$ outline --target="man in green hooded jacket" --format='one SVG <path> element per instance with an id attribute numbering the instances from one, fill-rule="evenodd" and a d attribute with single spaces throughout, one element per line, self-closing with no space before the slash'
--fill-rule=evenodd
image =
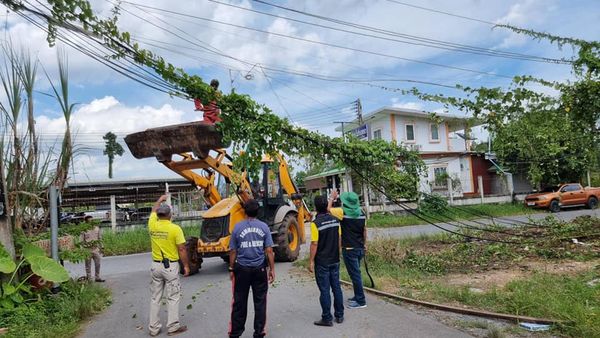
<path id="1" fill-rule="evenodd" d="M 367 237 L 366 224 L 366 218 L 360 207 L 360 203 L 358 195 L 353 192 L 344 192 L 339 196 L 342 203 L 342 208 L 332 208 L 333 202 L 338 198 L 338 194 L 335 189 L 328 202 L 328 211 L 335 217 L 341 221 L 342 241 L 342 255 L 349 275 L 352 281 L 354 292 L 354 297 L 350 298 L 348 304 L 349 309 L 367 308 L 366 301 L 364 292 L 360 267 L 361 259 L 363 259 L 365 254 Z"/>

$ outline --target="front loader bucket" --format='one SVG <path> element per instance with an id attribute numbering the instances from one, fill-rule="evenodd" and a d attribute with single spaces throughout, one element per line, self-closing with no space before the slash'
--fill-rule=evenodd
<path id="1" fill-rule="evenodd" d="M 127 135 L 124 139 L 129 149 L 135 158 L 139 159 L 151 157 L 156 157 L 158 161 L 169 161 L 174 154 L 193 152 L 198 158 L 205 158 L 211 149 L 216 149 L 227 148 L 229 145 L 223 144 L 221 134 L 216 130 L 215 126 L 199 121 L 156 128 L 153 128 Z"/>

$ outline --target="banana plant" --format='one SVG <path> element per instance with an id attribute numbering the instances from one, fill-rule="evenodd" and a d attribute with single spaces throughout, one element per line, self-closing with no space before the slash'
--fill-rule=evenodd
<path id="1" fill-rule="evenodd" d="M 65 268 L 47 256 L 44 250 L 28 242 L 23 244 L 20 261 L 15 262 L 6 251 L 2 245 L 0 245 L 0 276 L 5 275 L 10 276 L 7 282 L 4 282 L 4 278 L 0 278 L 0 308 L 8 310 L 12 309 L 25 303 L 27 296 L 31 296 L 33 293 L 27 282 L 32 276 L 36 275 L 48 282 L 60 283 L 69 280 L 69 274 Z M 31 272 L 18 278 L 18 271 L 26 264 L 30 265 Z"/>

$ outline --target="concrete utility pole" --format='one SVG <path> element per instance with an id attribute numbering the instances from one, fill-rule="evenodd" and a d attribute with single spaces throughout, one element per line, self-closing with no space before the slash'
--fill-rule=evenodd
<path id="1" fill-rule="evenodd" d="M 50 214 L 51 236 L 51 249 L 52 259 L 58 262 L 59 261 L 58 248 L 58 188 L 53 185 L 49 187 L 49 202 Z"/>
<path id="2" fill-rule="evenodd" d="M 4 172 L 3 152 L 0 152 L 0 242 L 4 247 L 11 257 L 14 259 L 15 257 L 14 241 L 13 239 L 11 222 L 7 204 L 7 200 L 8 201 L 6 192 L 7 190 Z"/>
<path id="3" fill-rule="evenodd" d="M 342 130 L 342 136 L 345 143 L 346 141 L 345 124 L 350 123 L 351 122 L 341 121 L 335 121 L 332 123 L 341 124 Z"/>

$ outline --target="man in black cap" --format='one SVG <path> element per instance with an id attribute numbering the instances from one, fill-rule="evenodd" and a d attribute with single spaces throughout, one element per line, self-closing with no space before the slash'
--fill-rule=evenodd
<path id="1" fill-rule="evenodd" d="M 320 293 L 320 302 L 322 309 L 322 313 L 321 320 L 314 322 L 315 325 L 322 326 L 333 326 L 333 317 L 331 314 L 331 292 L 333 292 L 334 300 L 334 314 L 336 323 L 342 323 L 344 318 L 343 295 L 339 279 L 340 255 L 340 238 L 341 230 L 339 220 L 329 214 L 327 210 L 328 203 L 326 196 L 315 196 L 314 203 L 317 213 L 314 220 L 311 224 L 311 238 L 309 271 L 315 273 L 315 277 Z"/>
<path id="2" fill-rule="evenodd" d="M 231 320 L 228 333 L 230 337 L 240 337 L 244 331 L 247 314 L 247 303 L 250 287 L 252 290 L 255 314 L 254 323 L 254 337 L 265 337 L 268 283 L 273 283 L 275 278 L 274 265 L 273 243 L 269 227 L 263 222 L 257 219 L 259 205 L 256 200 L 252 199 L 243 204 L 246 215 L 246 219 L 236 224 L 230 238 L 230 262 L 229 266 L 230 278 L 233 284 L 233 299 Z"/>
<path id="3" fill-rule="evenodd" d="M 162 195 L 156 202 L 152 210 L 148 223 L 148 227 L 151 239 L 152 255 L 153 262 L 151 268 L 152 279 L 150 284 L 151 298 L 149 332 L 152 337 L 159 334 L 162 327 L 159 316 L 161 300 L 165 296 L 167 303 L 168 316 L 167 325 L 168 335 L 172 336 L 187 331 L 187 326 L 180 325 L 179 318 L 179 305 L 181 298 L 181 287 L 179 279 L 179 258 L 182 262 L 184 267 L 184 277 L 189 275 L 189 263 L 185 246 L 185 238 L 182 230 L 178 225 L 171 223 L 171 207 L 164 203 L 169 195 Z"/>

